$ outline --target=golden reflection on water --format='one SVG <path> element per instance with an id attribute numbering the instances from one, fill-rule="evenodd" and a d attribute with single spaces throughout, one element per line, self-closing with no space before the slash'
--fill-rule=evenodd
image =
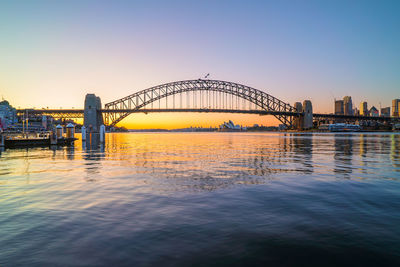
<path id="1" fill-rule="evenodd" d="M 52 257 L 53 261 L 40 264 L 52 266 L 61 263 L 60 258 L 50 255 L 61 255 L 68 258 L 64 263 L 70 265 L 93 258 L 87 265 L 94 266 L 100 265 L 105 257 L 115 257 L 116 261 L 107 265 L 121 265 L 121 260 L 137 259 L 144 255 L 153 263 L 154 255 L 163 260 L 189 247 L 190 254 L 180 254 L 182 259 L 196 251 L 205 251 L 200 257 L 208 258 L 210 252 L 220 245 L 232 253 L 231 244 L 240 241 L 245 245 L 235 248 L 249 248 L 248 244 L 261 244 L 268 239 L 293 240 L 292 251 L 298 250 L 298 240 L 303 237 L 320 247 L 321 236 L 330 237 L 324 244 L 340 253 L 349 240 L 361 240 L 359 246 L 365 245 L 365 240 L 373 240 L 367 253 L 382 247 L 384 259 L 391 248 L 394 256 L 399 255 L 393 246 L 377 246 L 376 239 L 380 238 L 382 244 L 398 242 L 397 217 L 400 137 L 394 134 L 310 134 L 286 133 L 107 133 L 105 145 L 96 143 L 96 136 L 88 143 L 76 142 L 75 147 L 60 147 L 5 150 L 0 154 L 0 226 L 0 241 L 6 254 L 12 254 L 12 263 L 20 259 L 28 259 L 22 263 L 39 262 Z M 276 247 L 277 242 L 257 249 L 255 255 Z M 286 256 L 288 247 L 283 243 L 282 256 Z M 238 240 L 229 238 L 239 234 Z M 316 250 L 312 248 L 310 254 L 314 255 Z M 130 265 L 140 265 L 140 260 Z M 343 240 L 335 244 L 338 237 Z M 210 235 L 215 242 L 210 243 Z"/>
<path id="2" fill-rule="evenodd" d="M 60 147 L 6 150 L 0 154 L 0 188 L 2 192 L 0 202 L 14 202 L 21 201 L 21 208 L 34 209 L 78 210 L 116 200 L 126 202 L 141 198 L 141 194 L 169 195 L 178 192 L 196 192 L 217 190 L 235 186 L 265 184 L 272 180 L 280 180 L 290 178 L 300 179 L 303 183 L 308 180 L 333 181 L 340 179 L 350 179 L 354 180 L 377 179 L 396 180 L 400 171 L 400 136 L 393 134 L 386 135 L 366 134 L 309 134 L 287 133 L 115 133 L 106 135 L 106 144 L 100 145 L 96 137 L 92 137 L 92 143 L 77 141 L 74 147 Z"/>
<path id="3" fill-rule="evenodd" d="M 251 184 L 264 183 L 271 179 L 278 179 L 283 175 L 300 175 L 313 177 L 319 179 L 341 178 L 351 179 L 356 178 L 369 178 L 378 168 L 383 171 L 379 177 L 390 179 L 396 178 L 394 173 L 399 172 L 400 162 L 399 150 L 400 144 L 400 134 L 309 134 L 287 133 L 107 133 L 105 144 L 99 144 L 98 137 L 94 136 L 85 144 L 79 139 L 73 147 L 59 147 L 11 150 L 3 151 L 0 155 L 0 184 L 10 186 L 33 183 L 53 183 L 55 178 L 60 179 L 72 178 L 67 182 L 73 188 L 82 186 L 82 182 L 107 182 L 114 179 L 119 179 L 131 186 L 153 185 L 159 188 L 193 188 L 198 187 L 208 190 L 229 186 L 235 184 Z"/>

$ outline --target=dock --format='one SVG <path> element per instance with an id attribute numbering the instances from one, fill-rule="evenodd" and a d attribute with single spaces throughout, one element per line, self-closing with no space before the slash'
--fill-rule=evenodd
<path id="1" fill-rule="evenodd" d="M 79 139 L 72 137 L 57 136 L 50 132 L 28 133 L 18 133 L 4 132 L 0 134 L 0 147 L 9 148 L 34 147 L 42 147 L 55 145 L 58 146 L 70 146 L 74 144 L 74 140 L 75 141 Z"/>

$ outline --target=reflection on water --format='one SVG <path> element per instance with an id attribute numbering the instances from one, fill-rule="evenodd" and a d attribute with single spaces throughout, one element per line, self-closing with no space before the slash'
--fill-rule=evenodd
<path id="1" fill-rule="evenodd" d="M 391 159 L 395 168 L 395 170 L 400 171 L 399 169 L 400 167 L 400 134 L 396 135 L 392 135 L 391 138 Z"/>
<path id="2" fill-rule="evenodd" d="M 380 178 L 395 179 L 394 173 L 399 172 L 399 134 L 305 134 L 291 133 L 275 134 L 187 133 L 154 133 L 136 134 L 116 133 L 106 135 L 106 144 L 100 144 L 99 135 L 90 135 L 86 142 L 78 141 L 71 147 L 53 147 L 47 152 L 44 148 L 34 149 L 6 150 L 0 156 L 8 161 L 8 155 L 14 155 L 15 165 L 21 157 L 25 162 L 22 166 L 28 166 L 30 161 L 35 161 L 38 155 L 42 158 L 51 153 L 51 160 L 57 162 L 57 167 L 61 169 L 66 165 L 60 163 L 60 159 L 67 159 L 78 169 L 84 169 L 87 174 L 86 181 L 95 181 L 102 176 L 106 177 L 143 174 L 153 182 L 158 179 L 155 185 L 159 186 L 160 178 L 175 179 L 172 189 L 162 181 L 163 190 L 174 190 L 181 185 L 186 189 L 215 189 L 235 184 L 255 184 L 264 183 L 271 179 L 280 178 L 276 174 L 285 175 L 290 173 L 300 175 L 324 174 L 338 178 L 355 179 L 370 174 L 375 167 L 384 170 Z M 21 156 L 23 150 L 25 154 Z"/>
<path id="3" fill-rule="evenodd" d="M 400 200 L 400 135 L 390 133 L 328 134 L 268 133 L 117 133 L 106 135 L 106 144 L 100 144 L 98 136 L 94 135 L 85 142 L 77 141 L 74 147 L 61 147 L 22 149 L 0 151 L 0 266 L 28 265 L 33 266 L 73 265 L 90 266 L 138 266 L 243 265 L 264 265 L 283 266 L 292 265 L 317 266 L 398 264 L 400 256 L 399 204 Z"/>
<path id="4" fill-rule="evenodd" d="M 104 150 L 104 144 L 100 143 L 100 134 L 88 134 L 86 141 L 82 141 L 81 146 L 82 144 L 82 150 L 85 152 L 82 157 L 86 161 L 82 164 L 86 167 L 85 168 L 86 173 L 85 180 L 89 182 L 95 182 L 101 174 L 101 167 L 102 169 L 101 159 L 105 157 Z"/>
<path id="5" fill-rule="evenodd" d="M 352 163 L 353 149 L 353 140 L 351 136 L 340 134 L 335 134 L 334 143 L 335 141 L 335 155 L 334 153 L 335 167 L 334 172 L 340 174 L 344 174 L 346 178 L 350 176 L 346 175 L 352 173 L 353 169 Z"/>

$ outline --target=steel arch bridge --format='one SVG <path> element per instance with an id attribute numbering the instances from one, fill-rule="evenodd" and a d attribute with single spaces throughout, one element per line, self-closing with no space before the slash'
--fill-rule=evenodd
<path id="1" fill-rule="evenodd" d="M 262 91 L 241 84 L 225 81 L 196 79 L 198 80 L 189 80 L 179 81 L 163 84 L 146 89 L 125 97 L 106 104 L 103 110 L 105 124 L 112 127 L 132 113 L 143 112 L 217 112 L 271 114 L 288 127 L 292 128 L 294 116 L 298 114 L 294 107 Z"/>

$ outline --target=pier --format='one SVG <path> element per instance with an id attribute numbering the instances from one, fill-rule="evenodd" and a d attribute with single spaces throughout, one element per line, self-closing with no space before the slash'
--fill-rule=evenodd
<path id="1" fill-rule="evenodd" d="M 63 133 L 63 127 L 58 124 L 54 131 L 27 132 L 4 132 L 0 133 L 0 147 L 5 148 L 35 147 L 40 146 L 68 146 L 72 145 L 77 139 L 74 135 L 75 133 L 73 124 L 68 124 L 66 128 L 66 134 Z"/>

